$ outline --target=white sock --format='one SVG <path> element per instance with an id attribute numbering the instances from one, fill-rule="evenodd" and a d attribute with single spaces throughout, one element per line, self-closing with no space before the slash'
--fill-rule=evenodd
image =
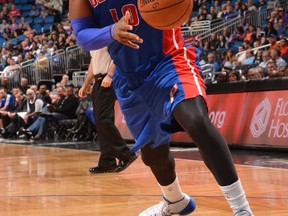
<path id="1" fill-rule="evenodd" d="M 178 180 L 177 176 L 174 182 L 167 186 L 161 186 L 160 184 L 160 187 L 162 191 L 162 193 L 165 199 L 172 203 L 174 203 L 169 205 L 171 212 L 176 213 L 180 212 L 181 211 L 186 207 L 190 200 L 190 197 L 182 192 L 181 188 L 178 181 Z"/>
<path id="2" fill-rule="evenodd" d="M 220 188 L 224 194 L 228 202 L 234 213 L 234 214 L 240 211 L 240 210 L 244 210 L 249 211 L 252 215 L 252 211 L 246 198 L 245 193 L 242 186 L 240 179 L 237 180 L 237 181 L 230 185 L 224 186 L 220 186 Z"/>

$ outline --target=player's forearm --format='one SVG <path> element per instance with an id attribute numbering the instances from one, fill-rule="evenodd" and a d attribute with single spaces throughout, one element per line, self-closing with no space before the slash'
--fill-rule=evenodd
<path id="1" fill-rule="evenodd" d="M 94 76 L 93 75 L 93 70 L 91 62 L 90 61 L 90 65 L 89 66 L 87 75 L 83 84 L 83 87 L 86 88 L 89 86 L 92 81 Z"/>
<path id="2" fill-rule="evenodd" d="M 89 16 L 87 17 L 72 19 L 71 21 L 72 27 L 77 41 L 80 46 L 85 50 L 91 51 L 92 50 L 96 50 L 104 47 L 107 46 L 114 41 L 114 40 L 110 32 L 112 24 L 111 26 L 107 26 L 103 28 L 97 28 L 95 25 L 95 21 L 93 16 Z"/>
<path id="3" fill-rule="evenodd" d="M 113 77 L 115 70 L 115 66 L 113 63 L 110 68 L 108 70 L 107 75 L 112 78 L 113 78 Z"/>

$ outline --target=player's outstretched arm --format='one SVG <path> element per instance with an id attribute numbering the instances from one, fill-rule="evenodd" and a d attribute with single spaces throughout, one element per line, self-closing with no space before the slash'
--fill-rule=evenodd
<path id="1" fill-rule="evenodd" d="M 140 48 L 136 43 L 142 43 L 142 39 L 141 39 L 136 35 L 128 31 L 132 30 L 132 26 L 127 24 L 130 17 L 129 11 L 117 23 L 107 26 L 103 28 L 98 28 L 95 24 L 95 19 L 92 12 L 88 1 L 84 0 L 69 0 L 69 14 L 73 30 L 77 40 L 78 44 L 84 49 L 89 51 L 99 49 L 109 45 L 111 43 L 116 40 L 123 44 L 133 48 Z"/>

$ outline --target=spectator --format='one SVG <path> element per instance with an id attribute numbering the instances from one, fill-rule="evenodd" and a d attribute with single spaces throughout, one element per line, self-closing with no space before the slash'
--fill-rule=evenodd
<path id="1" fill-rule="evenodd" d="M 16 64 L 15 60 L 12 58 L 7 58 L 7 62 L 9 65 L 5 67 L 2 73 L 2 79 L 3 77 L 8 78 L 13 77 L 15 74 L 20 72 L 21 68 L 19 64 Z"/>
<path id="2" fill-rule="evenodd" d="M 210 50 L 215 51 L 219 48 L 219 44 L 220 42 L 218 38 L 217 39 L 217 35 L 216 33 L 212 33 L 211 35 L 210 46 Z"/>
<path id="3" fill-rule="evenodd" d="M 39 14 L 39 10 L 37 10 L 36 5 L 32 5 L 32 9 L 30 10 L 29 15 L 31 17 L 38 17 L 40 13 Z"/>
<path id="4" fill-rule="evenodd" d="M 257 10 L 257 8 L 256 8 L 253 0 L 248 0 L 247 3 L 248 11 L 252 12 L 256 12 Z"/>
<path id="5" fill-rule="evenodd" d="M 216 82 L 217 84 L 226 83 L 227 81 L 227 72 L 223 70 L 221 71 L 217 74 L 216 74 L 215 78 L 216 76 Z"/>
<path id="6" fill-rule="evenodd" d="M 288 67 L 287 66 L 285 67 L 280 67 L 279 70 L 279 77 L 288 77 L 288 69 L 287 71 Z"/>
<path id="7" fill-rule="evenodd" d="M 43 84 L 44 85 L 40 85 L 39 88 L 39 94 L 38 94 L 40 99 L 44 102 L 43 106 L 46 106 L 47 104 L 51 104 L 51 98 L 47 92 L 47 86 Z"/>
<path id="8" fill-rule="evenodd" d="M 3 132 L 3 128 L 7 126 L 9 124 L 9 120 L 8 113 L 9 111 L 13 111 L 13 109 L 15 106 L 15 97 L 10 93 L 7 92 L 9 91 L 5 88 L 1 87 L 0 90 L 0 97 L 1 101 L 0 108 L 0 128 Z"/>
<path id="9" fill-rule="evenodd" d="M 9 25 L 5 19 L 2 19 L 2 23 L 0 25 L 0 36 L 8 26 L 9 29 Z"/>
<path id="10" fill-rule="evenodd" d="M 275 61 L 278 68 L 281 67 L 285 67 L 287 64 L 287 62 L 281 58 L 281 52 L 278 48 L 274 48 L 271 52 L 271 57 L 273 61 Z"/>
<path id="11" fill-rule="evenodd" d="M 269 62 L 273 60 L 271 60 L 270 52 L 268 51 L 264 51 L 262 55 L 262 62 L 258 65 L 261 66 L 263 68 L 267 68 L 268 61 Z"/>
<path id="12" fill-rule="evenodd" d="M 246 58 L 240 63 L 243 65 L 249 65 L 253 64 L 255 57 L 252 50 L 250 49 L 249 49 L 245 52 Z"/>
<path id="13" fill-rule="evenodd" d="M 233 72 L 228 73 L 228 82 L 230 83 L 234 82 L 238 82 L 239 80 L 239 73 L 235 71 L 231 71 Z"/>
<path id="14" fill-rule="evenodd" d="M 42 110 L 43 105 L 44 103 L 41 99 L 37 97 L 35 92 L 31 89 L 27 89 L 26 93 L 27 97 L 27 112 L 25 116 L 24 115 L 24 120 L 25 124 L 29 126 L 30 125 L 34 122 L 35 122 Z"/>
<path id="15" fill-rule="evenodd" d="M 227 44 L 226 39 L 224 35 L 220 35 L 219 38 L 219 44 L 218 49 L 223 50 L 227 50 L 228 48 L 228 42 Z"/>
<path id="16" fill-rule="evenodd" d="M 266 37 L 275 37 L 275 38 L 277 37 L 277 33 L 278 33 L 274 27 L 273 26 L 272 22 L 267 22 L 266 26 L 264 30 Z"/>
<path id="17" fill-rule="evenodd" d="M 28 82 L 27 78 L 22 77 L 20 82 L 20 86 L 19 87 L 22 92 L 26 92 L 27 90 L 28 88 L 29 90 Z"/>
<path id="18" fill-rule="evenodd" d="M 16 102 L 14 110 L 15 111 L 7 112 L 7 114 L 10 119 L 10 123 L 2 130 L 0 130 L 0 132 L 3 138 L 11 138 L 15 137 L 16 133 L 19 129 L 19 128 L 24 126 L 24 122 L 22 118 L 16 114 L 19 112 L 23 112 L 27 110 L 27 99 L 20 90 L 15 96 L 16 100 Z"/>
<path id="19" fill-rule="evenodd" d="M 213 53 L 209 53 L 208 55 L 208 59 L 207 63 L 210 64 L 212 64 L 214 66 L 214 70 L 215 72 L 219 72 L 221 70 L 220 66 L 215 59 L 215 54 Z"/>
<path id="20" fill-rule="evenodd" d="M 281 57 L 282 57 L 286 54 L 288 53 L 288 42 L 286 38 L 281 38 L 280 41 L 280 45 Z"/>
<path id="21" fill-rule="evenodd" d="M 285 25 L 283 19 L 279 19 L 278 23 L 275 24 L 275 28 L 277 31 L 278 36 L 284 36 L 285 34 L 287 25 Z"/>
<path id="22" fill-rule="evenodd" d="M 250 68 L 248 71 L 247 75 L 247 79 L 248 81 L 251 80 L 261 80 L 262 78 L 260 74 L 256 69 L 257 68 Z"/>
<path id="23" fill-rule="evenodd" d="M 258 66 L 254 69 L 260 74 L 261 78 L 262 79 L 266 78 L 264 74 L 264 68 L 260 66 Z"/>
<path id="24" fill-rule="evenodd" d="M 257 64 L 258 65 L 262 62 L 262 58 L 263 52 L 262 50 L 258 50 L 258 51 L 255 58 L 254 59 L 253 64 Z"/>
<path id="25" fill-rule="evenodd" d="M 12 3 L 11 8 L 9 12 L 9 15 L 12 20 L 13 17 L 17 17 L 21 16 L 20 10 L 16 8 L 17 7 L 13 4 Z"/>
<path id="26" fill-rule="evenodd" d="M 277 68 L 276 62 L 272 61 L 270 61 L 269 63 L 268 61 L 267 68 L 269 80 L 271 78 L 275 78 L 279 77 L 279 72 Z"/>
<path id="27" fill-rule="evenodd" d="M 273 49 L 276 48 L 280 49 L 280 44 L 277 44 L 277 36 L 272 34 L 269 36 L 269 38 L 270 46 L 268 50 L 270 51 L 268 52 L 272 52 Z"/>

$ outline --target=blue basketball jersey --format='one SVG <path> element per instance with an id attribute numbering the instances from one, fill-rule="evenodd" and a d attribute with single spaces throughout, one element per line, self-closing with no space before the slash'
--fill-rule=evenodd
<path id="1" fill-rule="evenodd" d="M 90 0 L 94 15 L 96 24 L 99 29 L 117 22 L 122 18 L 126 11 L 130 12 L 131 16 L 129 24 L 133 26 L 133 32 L 145 41 L 140 45 L 140 49 L 134 49 L 124 45 L 116 41 L 109 45 L 108 50 L 117 67 L 121 72 L 128 73 L 145 73 L 154 69 L 164 57 L 168 57 L 185 45 L 182 36 L 180 28 L 162 31 L 163 30 L 158 30 L 148 25 L 141 17 L 137 7 L 137 0 Z"/>

